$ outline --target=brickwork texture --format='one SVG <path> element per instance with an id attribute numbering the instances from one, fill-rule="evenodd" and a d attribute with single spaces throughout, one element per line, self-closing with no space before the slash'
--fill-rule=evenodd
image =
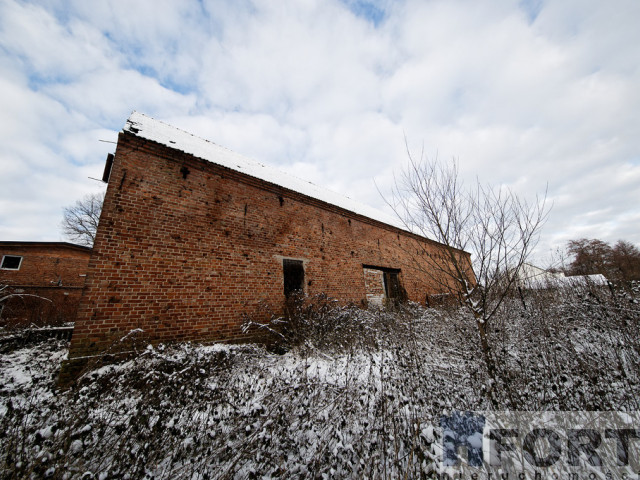
<path id="1" fill-rule="evenodd" d="M 1 294 L 16 294 L 3 303 L 0 318 L 0 325 L 4 327 L 17 327 L 33 325 L 40 326 L 51 326 L 75 320 L 84 284 L 91 252 L 89 248 L 61 242 L 0 242 L 0 261 L 6 256 L 22 258 L 18 269 L 0 268 L 0 285 L 8 286 Z"/>
<path id="2" fill-rule="evenodd" d="M 366 305 L 365 266 L 400 270 L 400 282 L 410 300 L 424 302 L 426 294 L 437 293 L 429 276 L 413 270 L 408 252 L 416 249 L 416 243 L 436 254 L 441 246 L 398 229 L 145 139 L 125 131 L 120 134 L 82 301 L 71 344 L 70 359 L 89 356 L 102 351 L 132 330 L 141 329 L 151 342 L 194 340 L 245 340 L 242 325 L 243 314 L 251 314 L 264 302 L 276 307 L 284 303 L 283 259 L 302 259 L 304 267 L 304 294 L 311 296 L 322 293 L 342 301 Z"/>

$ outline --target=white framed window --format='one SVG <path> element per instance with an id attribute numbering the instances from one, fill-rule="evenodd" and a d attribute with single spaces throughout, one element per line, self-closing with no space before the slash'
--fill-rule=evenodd
<path id="1" fill-rule="evenodd" d="M 8 255 L 4 255 L 0 264 L 0 269 L 9 270 L 19 270 L 22 262 L 23 256 Z"/>

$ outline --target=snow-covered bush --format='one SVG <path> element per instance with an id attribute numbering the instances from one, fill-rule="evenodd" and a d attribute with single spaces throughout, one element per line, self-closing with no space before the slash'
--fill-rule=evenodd
<path id="1" fill-rule="evenodd" d="M 409 311 L 397 315 L 362 311 L 320 303 L 303 307 L 310 329 L 316 333 L 312 341 L 293 346 L 286 355 L 271 354 L 261 346 L 181 345 L 149 347 L 126 362 L 87 372 L 69 392 L 54 392 L 55 362 L 63 351 L 58 344 L 43 344 L 40 350 L 18 350 L 3 358 L 3 375 L 9 375 L 8 365 L 22 364 L 22 387 L 9 381 L 2 394 L 3 407 L 0 417 L 1 430 L 8 433 L 2 460 L 4 478 L 81 478 L 88 473 L 106 478 L 231 478 L 281 477 L 294 478 L 376 478 L 406 474 L 414 478 L 433 470 L 437 436 L 432 421 L 446 409 L 480 407 L 482 400 L 473 390 L 473 370 L 464 359 L 445 356 L 450 346 L 460 349 L 461 329 L 445 322 L 451 333 L 440 330 L 443 320 L 437 312 Z M 339 330 L 352 337 L 351 344 L 338 340 L 336 332 L 325 331 L 327 325 L 337 325 L 340 318 L 356 331 Z M 30 371 L 46 372 L 38 375 L 39 387 Z"/>
<path id="2" fill-rule="evenodd" d="M 127 361 L 88 370 L 68 392 L 55 390 L 55 375 L 67 349 L 61 341 L 50 341 L 0 355 L 0 430 L 3 435 L 0 456 L 0 478 L 434 478 L 441 442 L 439 418 L 453 411 L 482 411 L 492 407 L 487 391 L 491 388 L 502 409 L 539 410 L 635 410 L 640 396 L 638 327 L 640 318 L 637 294 L 589 290 L 538 296 L 527 293 L 525 307 L 519 298 L 505 303 L 490 333 L 499 367 L 495 382 L 489 381 L 477 340 L 474 320 L 467 312 L 425 310 L 413 305 L 398 312 L 368 311 L 342 306 L 326 298 L 304 302 L 289 323 L 276 325 L 287 343 L 285 354 L 277 354 L 258 345 L 144 345 L 140 336 L 130 347 L 139 351 Z M 285 331 L 295 326 L 308 336 Z"/>
<path id="3" fill-rule="evenodd" d="M 526 292 L 523 304 L 519 298 L 506 303 L 491 333 L 491 338 L 497 360 L 498 378 L 502 408 L 526 410 L 637 410 L 640 390 L 640 306 L 637 294 L 590 285 L 568 289 L 550 289 Z"/>
<path id="4" fill-rule="evenodd" d="M 391 333 L 395 338 L 413 319 L 421 317 L 423 311 L 420 306 L 412 303 L 406 303 L 392 309 L 373 309 L 365 310 L 353 304 L 344 305 L 337 300 L 322 294 L 311 297 L 300 295 L 292 295 L 285 305 L 285 314 L 275 313 L 280 311 L 269 304 L 262 304 L 253 315 L 244 315 L 244 331 L 262 334 L 268 344 L 276 351 L 284 352 L 296 349 L 298 354 L 304 351 L 342 354 L 379 348 L 381 331 Z"/>

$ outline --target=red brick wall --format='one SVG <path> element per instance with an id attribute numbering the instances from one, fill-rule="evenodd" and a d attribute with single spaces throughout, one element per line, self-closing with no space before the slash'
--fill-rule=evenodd
<path id="1" fill-rule="evenodd" d="M 121 132 L 87 278 L 86 288 L 72 340 L 70 357 L 86 355 L 106 348 L 110 342 L 138 327 L 153 341 L 228 339 L 242 339 L 242 313 L 252 313 L 262 301 L 277 306 L 284 302 L 282 257 L 304 260 L 306 295 L 323 293 L 347 302 L 366 303 L 363 265 L 402 269 L 401 279 L 410 299 L 423 302 L 426 294 L 435 292 L 425 276 L 412 271 L 405 250 L 415 250 L 416 238 L 399 230 L 230 170 L 126 133 Z M 439 247 L 431 241 L 425 248 L 436 251 Z M 180 171 L 184 166 L 190 171 L 185 179 Z"/>
<path id="2" fill-rule="evenodd" d="M 0 242 L 0 260 L 5 255 L 19 256 L 23 257 L 19 270 L 0 269 L 0 285 L 8 285 L 4 292 L 37 296 L 14 297 L 5 301 L 0 320 L 1 326 L 40 325 L 51 325 L 75 320 L 91 253 L 89 249 L 59 242 Z M 49 301 L 36 297 L 43 297 Z"/>

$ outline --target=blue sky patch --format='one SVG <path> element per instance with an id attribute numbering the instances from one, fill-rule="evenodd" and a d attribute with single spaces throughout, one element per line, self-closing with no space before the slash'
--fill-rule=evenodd
<path id="1" fill-rule="evenodd" d="M 519 2 L 519 6 L 526 14 L 530 24 L 535 21 L 543 7 L 543 0 L 522 0 Z"/>
<path id="2" fill-rule="evenodd" d="M 353 13 L 357 16 L 365 19 L 377 27 L 383 22 L 386 17 L 386 13 L 384 7 L 380 6 L 377 2 L 364 0 L 341 0 L 349 9 Z"/>

